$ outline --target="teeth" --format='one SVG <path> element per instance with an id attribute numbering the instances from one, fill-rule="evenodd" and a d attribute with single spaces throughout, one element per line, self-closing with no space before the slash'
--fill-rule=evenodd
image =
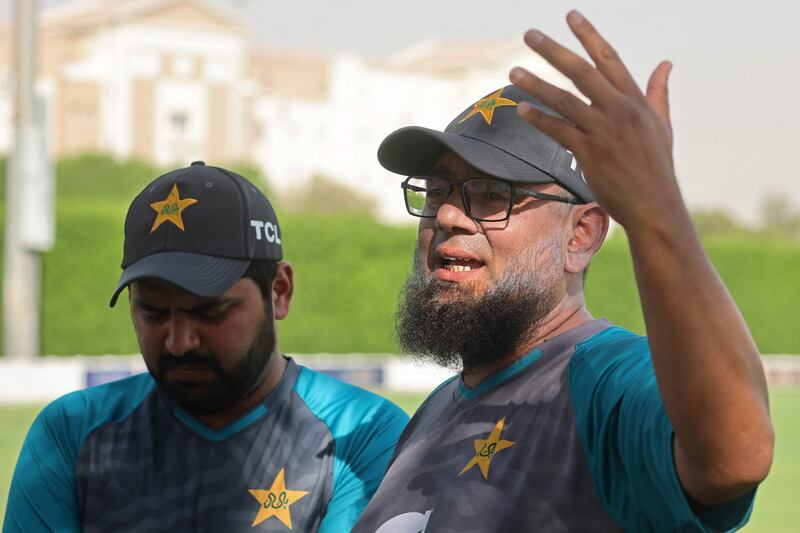
<path id="1" fill-rule="evenodd" d="M 460 265 L 444 265 L 444 268 L 450 271 L 459 272 L 471 271 L 471 267 L 470 266 Z"/>

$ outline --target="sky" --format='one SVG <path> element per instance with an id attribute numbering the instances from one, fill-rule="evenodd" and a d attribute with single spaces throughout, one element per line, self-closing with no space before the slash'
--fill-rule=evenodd
<path id="1" fill-rule="evenodd" d="M 270 0 L 226 0 L 252 23 L 254 40 L 272 46 L 332 53 L 346 50 L 376 60 L 428 40 L 520 39 L 526 29 L 535 27 L 572 48 L 579 49 L 579 44 L 569 33 L 564 18 L 569 9 L 578 8 L 615 47 L 641 85 L 645 83 L 652 69 L 664 58 L 674 62 L 670 91 L 678 177 L 687 202 L 694 208 L 723 207 L 746 222 L 755 222 L 764 195 L 784 195 L 800 211 L 800 166 L 793 155 L 800 152 L 800 39 L 796 30 L 800 3 L 776 0 L 762 0 L 758 2 L 611 0 L 544 0 L 540 1 L 416 0 L 389 1 L 379 0 L 293 0 L 287 3 Z M 12 0 L 3 0 L 1 16 L 8 18 L 13 11 Z M 41 0 L 40 6 L 58 5 L 65 0 Z"/>

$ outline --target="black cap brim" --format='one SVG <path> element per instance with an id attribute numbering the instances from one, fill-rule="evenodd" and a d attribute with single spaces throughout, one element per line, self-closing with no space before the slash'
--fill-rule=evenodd
<path id="1" fill-rule="evenodd" d="M 553 177 L 513 155 L 483 141 L 464 136 L 416 126 L 411 126 L 399 129 L 387 136 L 378 148 L 378 159 L 382 166 L 392 172 L 407 176 L 424 174 L 430 171 L 444 148 L 450 149 L 469 164 L 488 175 L 514 181 L 532 183 L 551 183 L 556 181 Z"/>
<path id="2" fill-rule="evenodd" d="M 187 252 L 169 251 L 149 255 L 130 265 L 122 273 L 117 288 L 110 301 L 110 306 L 113 307 L 123 289 L 135 281 L 145 278 L 156 278 L 166 281 L 194 294 L 205 297 L 212 297 L 223 293 L 236 283 L 242 276 L 250 264 L 249 260 L 225 258 Z"/>

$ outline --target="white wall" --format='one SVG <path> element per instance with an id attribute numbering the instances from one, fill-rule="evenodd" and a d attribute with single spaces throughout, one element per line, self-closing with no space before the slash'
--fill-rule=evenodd
<path id="1" fill-rule="evenodd" d="M 335 57 L 331 70 L 331 92 L 328 100 L 319 102 L 262 97 L 257 103 L 256 115 L 264 133 L 257 146 L 253 159 L 263 168 L 271 183 L 285 191 L 298 186 L 315 173 L 324 174 L 350 187 L 357 188 L 376 199 L 382 220 L 395 223 L 415 223 L 406 213 L 399 187 L 402 178 L 383 169 L 377 161 L 376 153 L 381 142 L 389 133 L 403 126 L 416 125 L 442 130 L 456 116 L 481 97 L 509 83 L 507 79 L 508 70 L 516 64 L 535 68 L 547 78 L 561 86 L 569 85 L 564 78 L 542 60 L 522 52 L 518 57 L 508 57 L 508 66 L 492 70 L 474 70 L 459 78 L 449 78 L 388 68 L 366 63 L 356 56 L 341 53 Z"/>
<path id="2" fill-rule="evenodd" d="M 79 356 L 68 357 L 50 356 L 30 361 L 11 361 L 0 357 L 0 403 L 44 403 L 73 391 L 83 389 L 90 383 L 96 384 L 147 371 L 140 355 L 95 357 Z M 376 387 L 394 391 L 412 392 L 426 394 L 456 373 L 451 370 L 444 369 L 429 363 L 425 364 L 391 354 L 291 354 L 298 363 L 313 369 L 324 371 L 346 381 L 350 381 L 362 386 Z M 770 386 L 800 386 L 800 355 L 773 355 L 762 358 Z"/>
<path id="3" fill-rule="evenodd" d="M 45 403 L 73 391 L 147 371 L 140 355 L 95 357 L 79 356 L 68 357 L 50 356 L 30 361 L 19 361 L 0 358 L 0 403 Z M 364 386 L 386 388 L 397 391 L 428 392 L 453 375 L 453 372 L 430 365 L 423 365 L 388 354 L 377 355 L 349 354 L 313 354 L 309 355 L 292 355 L 298 362 L 308 367 L 330 373 L 336 377 Z"/>

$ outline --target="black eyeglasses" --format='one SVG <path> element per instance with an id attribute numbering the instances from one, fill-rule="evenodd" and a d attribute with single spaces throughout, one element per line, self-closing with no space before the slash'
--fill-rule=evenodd
<path id="1" fill-rule="evenodd" d="M 522 196 L 571 204 L 582 204 L 578 199 L 531 191 L 515 187 L 511 182 L 498 178 L 472 178 L 457 182 L 438 177 L 424 176 L 413 176 L 401 183 L 407 210 L 411 215 L 424 218 L 435 218 L 440 207 L 450 198 L 454 186 L 460 186 L 462 199 L 466 214 L 474 220 L 491 222 L 509 219 L 515 198 Z"/>

